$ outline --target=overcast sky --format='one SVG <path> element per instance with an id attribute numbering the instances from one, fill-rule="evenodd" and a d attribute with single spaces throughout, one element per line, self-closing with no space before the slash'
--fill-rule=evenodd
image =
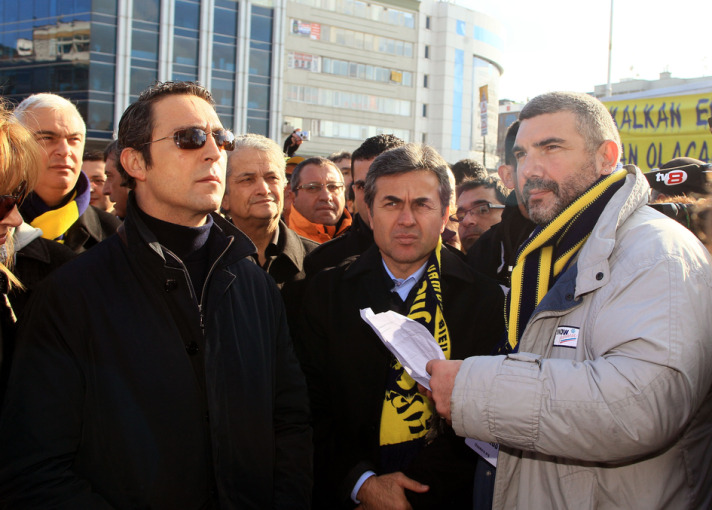
<path id="1" fill-rule="evenodd" d="M 504 72 L 501 80 L 500 97 L 523 102 L 540 93 L 556 90 L 593 91 L 594 86 L 607 82 L 610 0 L 593 0 L 586 2 L 566 0 L 459 0 L 462 4 L 494 16 L 506 25 Z M 673 77 L 688 78 L 712 75 L 712 0 L 679 0 L 644 2 L 640 0 L 614 0 L 612 78 L 614 83 L 627 78 L 657 79 L 662 71 L 670 71 Z"/>

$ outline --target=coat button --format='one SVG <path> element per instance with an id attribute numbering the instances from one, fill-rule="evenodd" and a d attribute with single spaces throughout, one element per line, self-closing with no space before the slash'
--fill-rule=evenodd
<path id="1" fill-rule="evenodd" d="M 197 354 L 199 352 L 199 348 L 197 343 L 195 342 L 191 342 L 185 346 L 187 353 L 192 356 L 193 355 Z"/>
<path id="2" fill-rule="evenodd" d="M 176 289 L 177 287 L 177 281 L 174 279 L 167 279 L 164 284 L 164 288 L 166 292 L 170 292 Z"/>
<path id="3" fill-rule="evenodd" d="M 603 279 L 604 277 L 604 273 L 602 272 L 600 272 L 596 274 L 596 279 L 599 281 Z"/>
<path id="4" fill-rule="evenodd" d="M 567 294 L 565 297 L 566 300 L 568 301 L 572 301 L 574 297 L 573 294 Z"/>

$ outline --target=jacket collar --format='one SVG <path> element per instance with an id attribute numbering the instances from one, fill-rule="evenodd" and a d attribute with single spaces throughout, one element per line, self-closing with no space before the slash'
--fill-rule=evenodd
<path id="1" fill-rule="evenodd" d="M 304 258 L 306 255 L 306 251 L 299 235 L 287 227 L 287 225 L 280 219 L 279 226 L 279 238 L 284 240 L 284 244 L 280 254 L 283 257 L 287 260 L 300 272 L 304 271 L 303 262 Z"/>
<path id="2" fill-rule="evenodd" d="M 305 217 L 293 206 L 289 216 L 289 227 L 297 233 L 302 236 L 320 243 L 320 244 L 339 236 L 351 226 L 352 222 L 352 218 L 348 210 L 344 208 L 342 215 L 338 223 L 334 226 L 328 226 L 311 222 Z"/>
<path id="3" fill-rule="evenodd" d="M 367 272 L 375 270 L 385 272 L 382 268 L 382 258 L 378 245 L 374 244 L 361 255 L 356 258 L 345 271 L 344 278 L 357 278 Z M 462 280 L 468 283 L 475 283 L 475 278 L 471 271 L 463 260 L 443 246 L 441 253 L 441 278 L 454 278 Z M 355 258 L 351 257 L 348 261 Z"/>
<path id="4" fill-rule="evenodd" d="M 614 194 L 599 218 L 589 238 L 582 248 L 577 261 L 576 296 L 590 292 L 606 284 L 610 277 L 610 268 L 609 259 L 615 246 L 617 229 L 637 210 L 647 204 L 650 187 L 646 179 L 638 168 L 632 165 L 622 167 L 627 174 L 623 187 Z"/>
<path id="5" fill-rule="evenodd" d="M 120 230 L 124 231 L 126 240 L 129 245 L 139 241 L 144 244 L 166 263 L 166 258 L 162 248 L 156 237 L 141 219 L 136 209 L 138 208 L 134 193 L 130 193 L 127 205 L 127 211 L 125 220 Z M 229 264 L 236 260 L 250 256 L 256 252 L 255 246 L 247 236 L 217 213 L 211 213 L 213 220 L 213 231 L 217 230 L 227 238 L 234 238 L 230 251 L 226 256 L 225 263 Z M 124 233 L 120 232 L 121 237 Z"/>

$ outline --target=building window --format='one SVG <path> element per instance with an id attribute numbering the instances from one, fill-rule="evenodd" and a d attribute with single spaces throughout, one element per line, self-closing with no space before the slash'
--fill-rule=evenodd
<path id="1" fill-rule="evenodd" d="M 421 136 L 421 143 L 423 144 L 427 144 L 427 133 L 425 132 L 423 132 Z"/>
<path id="2" fill-rule="evenodd" d="M 460 20 L 456 20 L 456 31 L 458 35 L 465 36 L 466 34 L 466 25 L 465 21 Z"/>
<path id="3" fill-rule="evenodd" d="M 429 30 L 431 29 L 431 16 L 426 16 L 425 19 L 425 28 Z"/>
<path id="4" fill-rule="evenodd" d="M 427 59 L 431 58 L 430 57 L 430 47 L 429 45 L 425 45 L 424 50 L 424 57 Z"/>
<path id="5" fill-rule="evenodd" d="M 427 104 L 423 104 L 422 107 L 422 117 L 427 117 Z"/>
<path id="6" fill-rule="evenodd" d="M 423 77 L 423 87 L 425 88 L 429 88 L 429 75 L 425 74 Z"/>

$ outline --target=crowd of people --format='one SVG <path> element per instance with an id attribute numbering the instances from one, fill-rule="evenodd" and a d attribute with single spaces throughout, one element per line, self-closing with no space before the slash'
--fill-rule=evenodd
<path id="1" fill-rule="evenodd" d="M 711 165 L 695 160 L 675 160 L 648 175 L 620 163 L 621 139 L 606 106 L 586 94 L 554 92 L 532 98 L 506 134 L 504 162 L 492 173 L 471 159 L 448 164 L 434 148 L 382 133 L 328 157 L 296 156 L 305 138 L 296 131 L 282 145 L 259 134 L 235 135 L 221 125 L 209 90 L 192 82 L 165 82 L 148 87 L 121 115 L 117 138 L 100 153 L 84 153 L 87 127 L 73 103 L 55 94 L 43 93 L 0 108 L 0 343 L 0 508 L 310 509 L 710 508 L 712 497 L 712 271 L 708 239 L 705 198 Z M 417 383 L 412 370 L 397 359 L 361 315 L 365 311 L 398 313 L 425 329 L 443 355 L 428 362 L 429 386 Z"/>

